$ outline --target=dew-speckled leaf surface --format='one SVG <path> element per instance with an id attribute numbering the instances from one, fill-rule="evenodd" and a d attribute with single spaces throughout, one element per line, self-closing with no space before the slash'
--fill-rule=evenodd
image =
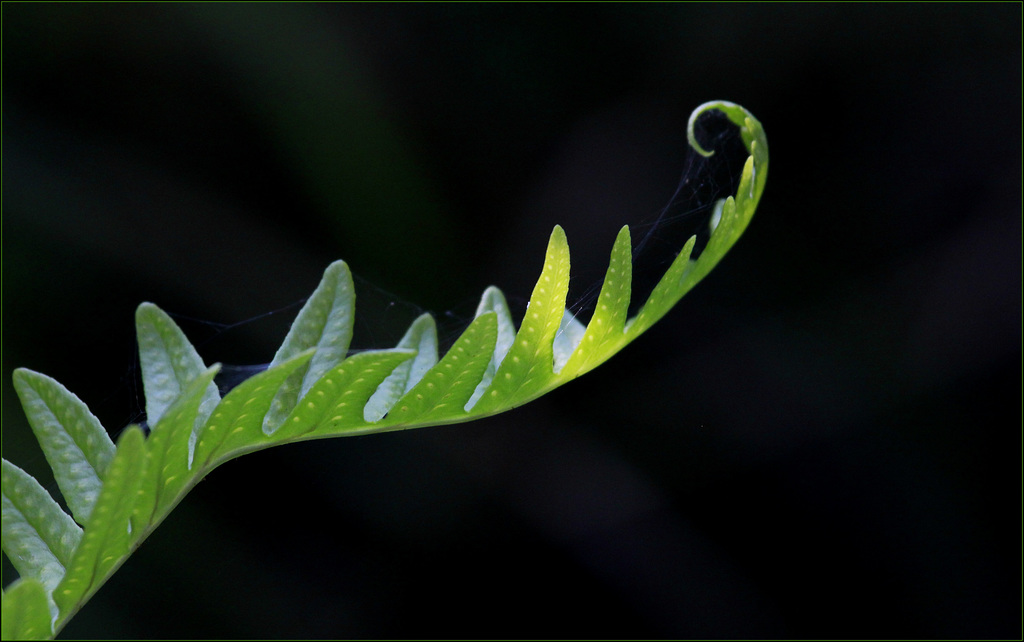
<path id="1" fill-rule="evenodd" d="M 146 462 L 145 452 L 145 439 L 141 430 L 134 425 L 123 432 L 117 444 L 117 449 L 107 472 L 104 485 L 89 520 L 85 523 L 82 539 L 75 551 L 64 578 L 54 591 L 54 598 L 60 609 L 60 620 L 66 619 L 105 581 L 107 577 L 129 554 L 132 543 L 139 534 L 139 528 L 131 532 L 130 521 Z"/>
<path id="2" fill-rule="evenodd" d="M 13 375 L 14 385 L 30 423 L 52 469 L 56 480 L 68 506 L 79 523 L 85 523 L 102 485 L 102 478 L 113 456 L 115 448 L 106 431 L 84 403 L 76 396 L 50 377 L 25 369 L 16 369 Z"/>
<path id="3" fill-rule="evenodd" d="M 166 410 L 192 381 L 207 369 L 203 360 L 178 326 L 165 312 L 152 303 L 142 303 L 136 311 L 136 324 L 139 348 L 140 364 L 146 400 L 147 423 L 151 427 L 157 424 Z M 197 424 L 201 424 L 220 400 L 216 385 L 211 382 L 204 394 Z"/>
<path id="4" fill-rule="evenodd" d="M 496 313 L 490 312 L 477 317 L 463 333 L 442 359 L 396 404 L 383 424 L 403 426 L 446 421 L 457 420 L 465 415 L 464 408 L 492 357 L 497 336 Z"/>
<path id="5" fill-rule="evenodd" d="M 271 363 L 275 366 L 311 348 L 315 348 L 316 352 L 310 361 L 293 372 L 285 381 L 276 395 L 264 419 L 263 430 L 268 435 L 276 431 L 298 402 L 323 374 L 345 360 L 353 332 L 355 297 L 354 287 L 350 271 L 345 261 L 335 261 L 326 270 L 320 283 L 300 311 Z"/>
<path id="6" fill-rule="evenodd" d="M 2 549 L 22 577 L 34 578 L 42 582 L 49 595 L 64 576 L 66 566 L 71 562 L 73 553 L 82 536 L 82 531 L 70 516 L 64 512 L 36 479 L 7 460 L 2 460 Z"/>
<path id="7" fill-rule="evenodd" d="M 46 590 L 39 581 L 29 578 L 20 578 L 3 593 L 2 608 L 2 623 L 0 627 L 2 640 L 43 640 L 52 638 L 51 617 Z"/>
<path id="8" fill-rule="evenodd" d="M 423 314 L 414 321 L 396 348 L 416 351 L 416 355 L 411 359 L 399 365 L 381 384 L 370 398 L 364 409 L 364 418 L 367 423 L 377 422 L 385 416 L 399 399 L 421 380 L 424 375 L 438 362 L 438 354 L 436 324 L 431 314 Z"/>

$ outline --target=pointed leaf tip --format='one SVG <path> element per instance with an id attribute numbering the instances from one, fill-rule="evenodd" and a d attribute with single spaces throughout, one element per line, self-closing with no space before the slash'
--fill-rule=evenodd
<path id="1" fill-rule="evenodd" d="M 423 314 L 414 321 L 396 347 L 400 350 L 412 350 L 416 353 L 413 358 L 398 365 L 378 387 L 364 407 L 364 420 L 369 423 L 379 422 L 400 398 L 418 383 L 429 370 L 437 363 L 438 355 L 436 324 L 431 314 Z"/>
<path id="2" fill-rule="evenodd" d="M 147 421 L 151 428 L 156 425 L 169 407 L 192 381 L 206 370 L 204 362 L 180 328 L 169 315 L 154 304 L 146 302 L 141 304 L 136 311 L 136 323 L 140 360 L 146 403 Z M 220 401 L 220 396 L 216 386 L 212 382 L 206 387 L 194 429 L 198 429 Z"/>
<path id="3" fill-rule="evenodd" d="M 264 419 L 263 429 L 266 435 L 273 434 L 295 407 L 297 403 L 325 373 L 338 365 L 346 358 L 352 337 L 355 311 L 355 292 L 351 273 L 346 263 L 339 260 L 328 266 L 319 284 L 298 314 L 281 346 L 270 365 L 275 366 L 309 348 L 317 349 L 311 360 L 294 371 L 282 385 Z"/>

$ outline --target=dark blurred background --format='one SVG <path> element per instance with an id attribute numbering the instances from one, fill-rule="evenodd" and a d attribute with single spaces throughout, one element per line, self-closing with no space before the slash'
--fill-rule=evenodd
<path id="1" fill-rule="evenodd" d="M 319 5 L 3 4 L 3 457 L 51 481 L 9 381 L 13 368 L 25 366 L 53 376 L 86 401 L 113 434 L 140 417 L 132 314 L 141 301 L 152 301 L 175 315 L 209 363 L 250 364 L 270 361 L 299 305 L 331 261 L 343 257 L 362 279 L 356 347 L 387 348 L 420 310 L 434 310 L 448 334 L 459 331 L 486 285 L 499 285 L 516 306 L 528 299 L 553 224 L 566 229 L 580 289 L 601 277 L 618 226 L 646 221 L 671 197 L 686 161 L 685 126 L 690 110 L 711 98 L 738 101 L 763 121 L 771 145 L 771 174 L 758 216 L 725 261 L 650 332 L 597 371 L 521 409 L 470 424 L 292 445 L 244 457 L 212 472 L 66 628 L 63 637 L 999 637 L 1021 636 L 1021 5 Z"/>

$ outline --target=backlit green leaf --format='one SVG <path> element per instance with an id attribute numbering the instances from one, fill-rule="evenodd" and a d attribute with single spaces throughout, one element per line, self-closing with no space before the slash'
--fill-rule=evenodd
<path id="1" fill-rule="evenodd" d="M 447 353 L 395 406 L 383 424 L 403 426 L 444 422 L 446 418 L 462 418 L 465 413 L 464 408 L 492 357 L 497 336 L 496 314 L 489 312 L 476 318 Z"/>
<path id="2" fill-rule="evenodd" d="M 495 374 L 493 382 L 472 411 L 473 414 L 489 414 L 520 405 L 540 394 L 553 379 L 554 358 L 553 341 L 561 325 L 569 281 L 569 251 L 564 231 L 557 225 L 551 234 L 542 273 L 535 287 L 526 311 L 526 315 L 511 348 Z"/>
<path id="3" fill-rule="evenodd" d="M 40 580 L 48 597 L 64 576 L 66 567 L 70 564 L 74 550 L 82 538 L 82 529 L 60 507 L 37 481 L 30 475 L 6 460 L 2 460 L 2 549 L 22 577 Z"/>
<path id="4" fill-rule="evenodd" d="M 138 427 L 132 425 L 122 433 L 92 514 L 84 526 L 82 538 L 73 555 L 65 576 L 54 591 L 54 598 L 60 610 L 58 629 L 125 559 L 130 552 L 133 543 L 140 536 L 139 529 L 133 530 L 131 518 L 146 464 L 144 435 Z"/>
<path id="5" fill-rule="evenodd" d="M 426 373 L 438 362 L 436 323 L 428 313 L 417 318 L 396 347 L 400 349 L 415 350 L 416 354 L 413 358 L 399 365 L 381 384 L 369 400 L 364 409 L 364 419 L 369 423 L 377 422 L 385 416 L 395 403 L 423 378 Z"/>
<path id="6" fill-rule="evenodd" d="M 14 385 L 30 423 L 52 469 L 59 487 L 72 513 L 81 524 L 86 522 L 102 486 L 102 478 L 113 456 L 115 448 L 106 431 L 84 403 L 60 384 L 47 376 L 25 369 L 16 369 L 13 375 Z"/>
<path id="7" fill-rule="evenodd" d="M 193 470 L 208 471 L 219 463 L 239 455 L 280 441 L 276 436 L 268 436 L 262 431 L 263 419 L 277 391 L 285 379 L 298 368 L 306 364 L 313 354 L 311 349 L 248 379 L 229 392 L 215 410 L 200 433 L 195 453 Z"/>
<path id="8" fill-rule="evenodd" d="M 219 365 L 215 365 L 196 377 L 161 417 L 146 441 L 146 462 L 143 479 L 135 502 L 133 519 L 136 527 L 147 527 L 176 502 L 180 492 L 194 477 L 190 472 L 193 454 L 191 444 L 194 424 L 204 398 L 204 394 L 219 369 Z"/>
<path id="9" fill-rule="evenodd" d="M 150 427 L 156 426 L 168 408 L 194 380 L 206 370 L 205 363 L 177 325 L 167 314 L 152 303 L 142 303 L 137 310 L 136 319 L 141 367 L 146 400 L 147 422 Z M 199 428 L 220 401 L 220 396 L 215 384 L 210 381 L 203 392 L 199 409 L 190 436 L 190 447 L 193 446 Z"/>
<path id="10" fill-rule="evenodd" d="M 2 604 L 2 622 L 0 626 L 1 640 L 43 640 L 52 638 L 51 617 L 46 590 L 40 582 L 34 579 L 22 577 L 13 584 L 3 593 Z"/>
<path id="11" fill-rule="evenodd" d="M 346 356 L 352 336 L 354 317 L 355 295 L 351 274 L 344 261 L 336 261 L 327 268 L 320 283 L 298 314 L 281 346 L 270 364 L 275 366 L 311 348 L 317 349 L 311 360 L 294 371 L 286 380 L 276 395 L 263 423 L 263 430 L 268 435 L 274 432 L 295 407 L 297 402 L 325 373 L 340 363 Z"/>
<path id="12" fill-rule="evenodd" d="M 416 356 L 414 351 L 393 349 L 389 350 L 363 352 L 347 359 L 324 375 L 301 401 L 279 430 L 279 437 L 283 440 L 291 440 L 317 438 L 352 432 L 369 426 L 364 417 L 364 409 L 369 398 L 388 375 L 400 364 Z"/>

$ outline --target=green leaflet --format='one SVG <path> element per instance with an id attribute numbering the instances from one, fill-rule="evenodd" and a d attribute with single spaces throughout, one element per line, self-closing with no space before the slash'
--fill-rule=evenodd
<path id="1" fill-rule="evenodd" d="M 497 336 L 497 313 L 489 312 L 475 318 L 448 352 L 396 405 L 384 424 L 396 426 L 408 426 L 444 423 L 464 414 L 464 407 L 474 391 L 492 357 Z"/>
<path id="2" fill-rule="evenodd" d="M 396 347 L 403 350 L 413 350 L 417 353 L 412 359 L 400 364 L 380 385 L 364 406 L 364 420 L 368 423 L 374 423 L 383 418 L 399 399 L 421 380 L 424 376 L 438 361 L 436 325 L 430 314 L 423 314 L 414 321 L 407 332 Z"/>
<path id="3" fill-rule="evenodd" d="M 52 638 L 51 617 L 47 602 L 48 598 L 46 589 L 39 581 L 29 577 L 23 577 L 10 586 L 3 595 L 0 631 L 3 640 L 43 640 Z"/>
<path id="4" fill-rule="evenodd" d="M 632 273 L 630 233 L 628 226 L 624 226 L 618 234 L 613 247 L 610 261 L 594 313 L 581 341 L 581 347 L 570 358 L 559 374 L 564 378 L 576 377 L 592 369 L 617 352 L 629 341 L 624 331 L 630 301 Z"/>
<path id="5" fill-rule="evenodd" d="M 268 435 L 275 431 L 296 406 L 298 399 L 307 393 L 317 380 L 326 372 L 342 361 L 346 356 L 353 332 L 355 296 L 351 273 L 344 261 L 336 261 L 328 267 L 321 282 L 299 313 L 271 363 L 272 367 L 310 348 L 317 348 L 308 364 L 299 367 L 287 380 L 276 395 L 271 407 L 264 420 L 263 429 Z"/>
<path id="6" fill-rule="evenodd" d="M 188 386 L 155 425 L 145 443 L 146 458 L 143 477 L 134 500 L 133 523 L 135 528 L 147 527 L 158 520 L 158 516 L 167 512 L 179 498 L 179 492 L 194 478 L 191 474 L 193 428 L 207 390 L 219 368 L 216 364 L 191 381 Z"/>
<path id="7" fill-rule="evenodd" d="M 2 460 L 2 499 L 3 549 L 22 577 L 38 580 L 44 588 L 47 601 L 65 573 L 65 569 L 71 562 L 74 551 L 82 537 L 82 530 L 59 506 L 39 483 L 30 475 L 6 460 Z M 56 615 L 55 604 L 51 611 Z"/>
<path id="8" fill-rule="evenodd" d="M 167 314 L 151 303 L 142 303 L 137 310 L 136 321 L 142 375 L 146 398 L 147 421 L 152 426 L 156 424 L 170 405 L 177 399 L 189 382 L 207 368 L 202 359 L 180 329 Z M 208 414 L 220 399 L 215 385 L 210 384 L 203 399 L 204 413 Z"/>
<path id="9" fill-rule="evenodd" d="M 168 315 L 151 303 L 142 303 L 137 310 L 136 323 L 140 356 L 140 363 L 146 399 L 147 420 L 151 428 L 155 426 L 191 381 L 207 369 L 205 364 L 184 334 Z M 216 386 L 211 380 L 203 393 L 199 413 L 195 416 L 189 437 L 189 452 L 193 449 L 198 429 L 220 401 L 220 396 Z"/>
<path id="10" fill-rule="evenodd" d="M 150 436 L 132 425 L 121 435 L 116 447 L 82 401 L 47 376 L 19 368 L 13 383 L 75 520 L 65 513 L 36 480 L 9 462 L 3 460 L 3 549 L 21 576 L 3 595 L 3 639 L 46 638 L 56 634 L 199 480 L 220 464 L 245 453 L 289 442 L 460 422 L 502 412 L 521 405 L 599 366 L 658 321 L 720 261 L 750 223 L 767 179 L 768 147 L 761 124 L 741 106 L 718 100 L 698 107 L 690 117 L 689 142 L 698 153 L 709 155 L 693 138 L 693 125 L 702 112 L 717 108 L 736 124 L 749 153 L 736 194 L 717 203 L 709 240 L 699 258 L 691 260 L 695 239 L 688 240 L 635 317 L 627 319 L 632 285 L 630 228 L 624 226 L 617 235 L 594 314 L 586 326 L 565 310 L 570 273 L 570 253 L 565 233 L 557 225 L 551 233 L 542 269 L 520 328 L 516 329 L 503 294 L 492 286 L 484 292 L 472 323 L 440 360 L 435 321 L 427 314 L 416 319 L 395 348 L 349 354 L 356 303 L 351 275 L 345 262 L 335 261 L 298 315 L 267 370 L 246 380 L 221 399 L 213 379 L 220 365 L 208 368 L 173 319 L 150 302 L 141 304 L 136 319 Z"/>
<path id="11" fill-rule="evenodd" d="M 368 425 L 364 417 L 364 408 L 370 397 L 382 382 L 397 366 L 415 355 L 412 350 L 390 350 L 363 352 L 347 359 L 324 375 L 298 404 L 275 435 L 282 440 L 309 439 L 351 433 Z"/>
<path id="12" fill-rule="evenodd" d="M 13 376 L 14 385 L 33 430 L 43 449 L 61 491 L 69 507 L 79 523 L 86 523 L 102 484 L 101 480 L 114 454 L 115 446 L 98 420 L 81 400 L 57 382 L 47 376 L 24 369 L 17 369 Z"/>
<path id="13" fill-rule="evenodd" d="M 217 407 L 200 433 L 195 453 L 193 471 L 210 471 L 218 464 L 239 455 L 280 442 L 279 437 L 266 435 L 262 429 L 264 419 L 278 390 L 290 374 L 308 362 L 314 351 L 308 350 L 282 363 L 248 379 L 228 393 Z"/>
<path id="14" fill-rule="evenodd" d="M 484 292 L 475 314 L 478 317 L 488 312 L 496 313 L 497 336 L 492 356 L 485 369 L 482 378 L 464 407 L 468 412 L 476 403 L 490 385 L 495 373 L 510 349 L 515 338 L 516 331 L 505 297 L 497 287 L 490 286 Z"/>
<path id="15" fill-rule="evenodd" d="M 76 549 L 63 579 L 54 591 L 54 598 L 60 610 L 58 627 L 75 613 L 85 601 L 127 557 L 133 543 L 139 538 L 139 528 L 133 528 L 130 521 L 146 464 L 145 439 L 141 430 L 134 426 L 128 428 L 119 439 L 117 450 L 108 470 L 103 487 L 89 520 L 85 524 L 82 539 Z"/>
<path id="16" fill-rule="evenodd" d="M 553 342 L 561 324 L 569 282 L 569 250 L 564 232 L 560 226 L 556 226 L 549 241 L 544 267 L 527 307 L 526 315 L 509 351 L 496 373 L 490 387 L 471 411 L 475 414 L 491 414 L 520 405 L 544 392 L 553 378 L 554 356 Z"/>

